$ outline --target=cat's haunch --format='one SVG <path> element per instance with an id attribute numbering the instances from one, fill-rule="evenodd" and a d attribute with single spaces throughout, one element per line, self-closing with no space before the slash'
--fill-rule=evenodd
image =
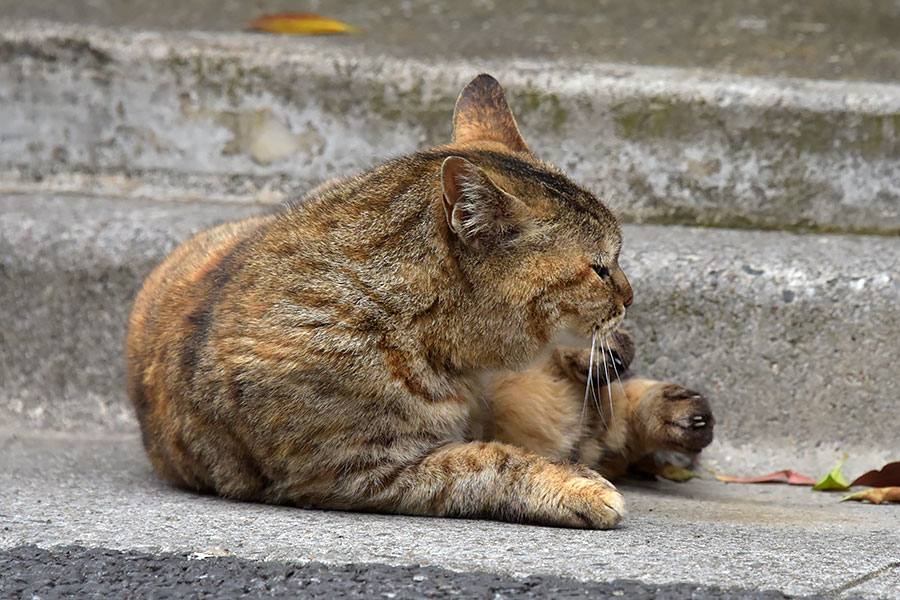
<path id="1" fill-rule="evenodd" d="M 617 220 L 602 202 L 532 153 L 519 131 L 501 87 L 490 75 L 479 75 L 463 89 L 455 106 L 452 143 L 390 161 L 362 175 L 329 182 L 278 213 L 221 225 L 190 238 L 149 275 L 134 304 L 127 340 L 128 387 L 151 463 L 159 474 L 176 485 L 244 500 L 419 515 L 477 517 L 574 527 L 609 528 L 626 515 L 623 497 L 598 471 L 612 476 L 661 449 L 697 453 L 711 441 L 713 421 L 705 399 L 678 386 L 624 376 L 635 352 L 629 336 L 616 331 L 632 301 L 632 290 L 617 261 L 623 237 Z M 544 352 L 553 336 L 564 329 L 595 338 L 595 350 L 557 348 Z"/>

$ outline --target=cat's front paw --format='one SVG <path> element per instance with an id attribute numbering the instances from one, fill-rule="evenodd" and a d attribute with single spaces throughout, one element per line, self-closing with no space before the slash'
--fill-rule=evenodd
<path id="1" fill-rule="evenodd" d="M 712 442 L 715 421 L 708 402 L 701 394 L 677 384 L 662 384 L 655 399 L 654 416 L 659 425 L 656 429 L 659 437 L 657 441 L 661 449 L 692 454 L 698 453 Z"/>
<path id="2" fill-rule="evenodd" d="M 609 529 L 615 527 L 626 515 L 625 501 L 621 493 L 611 484 L 601 477 L 588 478 L 576 477 L 567 481 L 563 487 L 563 493 L 559 503 L 562 513 L 561 518 L 562 524 L 575 527 L 594 529 Z"/>
<path id="3" fill-rule="evenodd" d="M 615 486 L 597 472 L 579 464 L 565 463 L 555 463 L 555 467 L 564 469 L 568 475 L 559 490 L 549 496 L 556 496 L 556 501 L 552 503 L 560 513 L 552 520 L 556 524 L 575 527 L 595 529 L 608 529 L 616 526 L 626 515 L 625 499 Z"/>

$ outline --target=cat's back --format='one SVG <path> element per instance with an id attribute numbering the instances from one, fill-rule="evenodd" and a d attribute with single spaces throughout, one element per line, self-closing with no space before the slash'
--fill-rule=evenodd
<path id="1" fill-rule="evenodd" d="M 130 360 L 145 349 L 143 341 L 169 326 L 176 325 L 178 315 L 189 314 L 198 302 L 205 297 L 211 287 L 228 275 L 237 265 L 232 264 L 235 250 L 272 221 L 274 217 L 266 215 L 259 215 L 240 221 L 225 223 L 201 232 L 184 242 L 150 273 L 136 298 L 129 325 L 129 332 L 126 344 L 127 355 Z"/>
<path id="2" fill-rule="evenodd" d="M 130 318 L 126 346 L 126 357 L 129 393 L 150 452 L 151 461 L 166 476 L 165 461 L 156 460 L 152 440 L 158 437 L 158 433 L 149 429 L 171 417 L 175 408 L 170 401 L 177 396 L 171 393 L 184 382 L 181 372 L 196 368 L 196 338 L 198 329 L 209 323 L 211 300 L 241 266 L 234 258 L 238 249 L 247 244 L 273 223 L 276 217 L 272 215 L 260 215 L 239 221 L 222 224 L 199 233 L 183 243 L 149 274 L 137 296 Z"/>

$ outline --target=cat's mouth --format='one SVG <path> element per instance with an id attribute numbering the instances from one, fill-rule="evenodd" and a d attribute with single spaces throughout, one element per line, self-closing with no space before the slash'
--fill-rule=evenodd
<path id="1" fill-rule="evenodd" d="M 625 313 L 623 310 L 619 315 L 603 323 L 596 323 L 593 325 L 591 333 L 596 336 L 605 337 L 613 333 L 621 324 L 625 317 Z"/>

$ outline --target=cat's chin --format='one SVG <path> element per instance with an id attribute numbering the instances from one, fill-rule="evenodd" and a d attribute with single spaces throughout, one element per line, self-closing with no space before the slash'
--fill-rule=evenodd
<path id="1" fill-rule="evenodd" d="M 580 347 L 589 346 L 591 341 L 591 333 L 584 333 L 573 328 L 561 330 L 550 340 L 549 347 L 563 346 Z"/>

